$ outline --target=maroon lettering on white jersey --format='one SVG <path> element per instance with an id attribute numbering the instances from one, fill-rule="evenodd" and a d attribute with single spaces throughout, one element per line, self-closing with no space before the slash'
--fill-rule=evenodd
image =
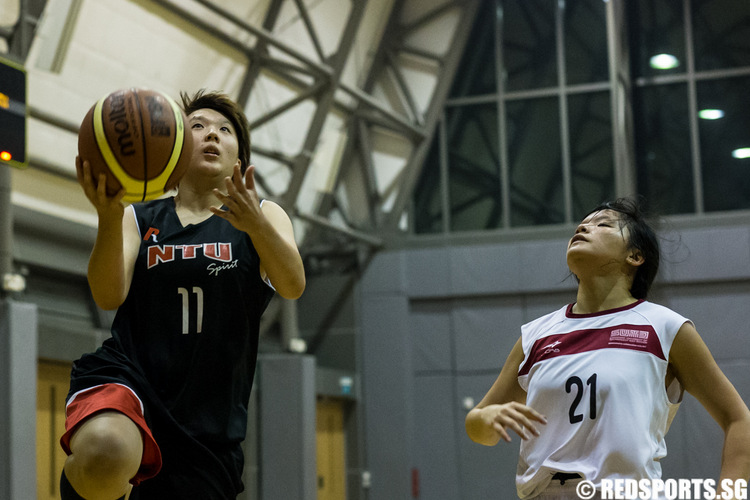
<path id="1" fill-rule="evenodd" d="M 519 371 L 519 377 L 528 374 L 531 368 L 535 363 L 560 356 L 582 353 L 601 349 L 614 348 L 634 350 L 651 354 L 663 360 L 666 359 L 657 335 L 653 327 L 649 324 L 639 325 L 624 324 L 599 328 L 578 330 L 565 333 L 546 336 L 537 340 L 532 347 L 527 360 Z"/>

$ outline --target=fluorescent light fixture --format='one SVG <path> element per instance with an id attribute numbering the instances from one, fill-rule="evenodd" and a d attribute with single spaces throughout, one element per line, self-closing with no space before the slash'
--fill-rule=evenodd
<path id="1" fill-rule="evenodd" d="M 733 157 L 739 159 L 745 159 L 750 158 L 750 147 L 745 147 L 743 148 L 739 148 L 733 151 L 732 154 Z"/>
<path id="2" fill-rule="evenodd" d="M 720 109 L 704 109 L 699 111 L 698 115 L 701 119 L 710 120 L 715 120 L 720 119 L 724 117 L 724 111 Z"/>
<path id="3" fill-rule="evenodd" d="M 664 53 L 655 55 L 650 58 L 650 66 L 655 69 L 664 70 L 671 69 L 675 68 L 679 66 L 679 61 L 674 55 Z"/>

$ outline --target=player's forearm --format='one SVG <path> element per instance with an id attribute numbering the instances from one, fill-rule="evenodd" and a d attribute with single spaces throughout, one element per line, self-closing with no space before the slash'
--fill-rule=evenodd
<path id="1" fill-rule="evenodd" d="M 746 418 L 732 422 L 726 429 L 722 459 L 720 479 L 741 479 L 750 480 L 750 414 Z"/>
<path id="2" fill-rule="evenodd" d="M 296 246 L 283 238 L 267 219 L 263 218 L 262 222 L 256 225 L 250 234 L 255 248 L 260 258 L 261 264 L 268 278 L 277 292 L 283 297 L 289 299 L 295 299 L 301 297 L 306 285 L 306 281 L 302 259 Z"/>
<path id="3" fill-rule="evenodd" d="M 306 280 L 302 260 L 297 249 L 281 238 L 277 238 L 256 246 L 262 265 L 269 280 L 280 295 L 287 299 L 298 299 L 302 294 L 306 285 Z"/>
<path id="4" fill-rule="evenodd" d="M 96 240 L 89 260 L 88 271 L 88 281 L 94 299 L 98 306 L 106 310 L 116 309 L 124 300 L 127 294 L 127 287 L 124 268 L 123 232 L 121 219 L 106 221 L 100 220 Z"/>
<path id="5" fill-rule="evenodd" d="M 279 295 L 287 299 L 293 300 L 299 298 L 302 294 L 306 286 L 306 281 L 302 266 L 301 259 L 295 259 L 290 255 L 291 262 L 279 259 L 279 262 L 274 262 L 271 268 L 265 267 L 268 278 Z"/>

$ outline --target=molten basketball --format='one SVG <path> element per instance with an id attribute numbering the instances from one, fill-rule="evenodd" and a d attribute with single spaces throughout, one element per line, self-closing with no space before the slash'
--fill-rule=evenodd
<path id="1" fill-rule="evenodd" d="M 100 99 L 87 113 L 81 125 L 78 140 L 79 157 L 90 162 L 93 179 L 97 181 L 101 173 L 107 173 L 107 194 L 114 195 L 122 188 L 126 189 L 125 202 L 138 202 L 157 198 L 176 186 L 188 166 L 192 152 L 192 133 L 184 127 L 188 119 L 172 98 L 160 92 L 146 89 L 131 88 L 116 91 Z"/>

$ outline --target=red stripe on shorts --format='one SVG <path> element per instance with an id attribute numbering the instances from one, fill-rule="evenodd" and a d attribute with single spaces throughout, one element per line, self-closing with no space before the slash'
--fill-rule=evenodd
<path id="1" fill-rule="evenodd" d="M 144 480 L 154 476 L 158 473 L 162 465 L 161 452 L 145 420 L 142 403 L 133 390 L 125 385 L 113 383 L 109 383 L 83 390 L 73 395 L 67 404 L 66 409 L 65 434 L 60 438 L 60 443 L 65 452 L 70 455 L 70 440 L 77 427 L 94 414 L 104 411 L 117 411 L 126 415 L 140 428 L 143 437 L 144 447 L 140 468 L 135 476 L 130 481 L 133 485 L 137 485 Z"/>

